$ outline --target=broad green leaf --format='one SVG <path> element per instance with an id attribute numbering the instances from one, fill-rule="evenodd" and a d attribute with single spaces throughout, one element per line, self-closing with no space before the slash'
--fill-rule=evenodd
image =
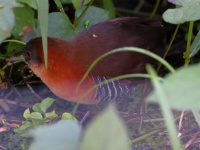
<path id="1" fill-rule="evenodd" d="M 30 111 L 28 107 L 24 112 L 23 115 L 24 118 L 27 119 L 28 119 L 30 115 Z"/>
<path id="2" fill-rule="evenodd" d="M 98 117 L 89 125 L 85 132 L 85 134 L 83 138 L 83 140 L 80 146 L 80 150 L 130 150 L 129 143 L 128 135 L 126 131 L 125 126 L 122 121 L 116 113 L 116 112 L 113 106 L 111 105 Z"/>
<path id="3" fill-rule="evenodd" d="M 14 42 L 9 42 L 7 49 L 6 54 L 10 56 L 10 55 L 14 55 L 13 54 L 21 51 L 24 46 L 23 44 Z"/>
<path id="4" fill-rule="evenodd" d="M 74 30 L 76 30 L 74 26 L 65 12 L 65 11 L 60 0 L 54 0 L 54 1 L 56 5 L 59 9 L 63 16 L 63 17 L 69 26 Z"/>
<path id="5" fill-rule="evenodd" d="M 39 112 L 41 114 L 44 112 L 41 110 L 40 103 L 35 103 L 37 104 L 34 104 L 32 108 L 35 112 Z"/>
<path id="6" fill-rule="evenodd" d="M 62 114 L 62 118 L 60 119 L 65 120 L 73 120 L 78 121 L 72 114 L 68 113 L 67 114 L 66 112 Z"/>
<path id="7" fill-rule="evenodd" d="M 86 28 L 85 23 L 88 22 L 87 28 L 89 26 L 91 26 L 104 21 L 109 19 L 109 17 L 108 12 L 103 9 L 96 7 L 92 6 L 91 5 L 85 14 L 79 21 L 76 27 L 78 28 L 76 29 L 80 32 L 84 30 Z M 83 11 L 85 7 L 81 7 L 81 8 L 77 10 L 75 14 L 77 19 L 80 16 Z"/>
<path id="8" fill-rule="evenodd" d="M 24 3 L 35 9 L 37 9 L 37 7 L 36 0 L 16 0 L 19 2 Z"/>
<path id="9" fill-rule="evenodd" d="M 69 120 L 63 120 L 53 125 L 40 127 L 36 129 L 31 131 L 30 134 L 34 139 L 34 141 L 31 145 L 29 149 L 30 150 L 78 150 L 80 138 L 81 129 L 77 122 Z"/>
<path id="10" fill-rule="evenodd" d="M 36 112 L 32 112 L 29 117 L 29 120 L 31 120 L 34 127 L 37 127 L 41 125 L 45 124 L 45 120 L 44 120 L 42 115 L 40 113 Z"/>
<path id="11" fill-rule="evenodd" d="M 33 112 L 29 115 L 29 119 L 35 119 L 42 120 L 43 118 L 41 114 L 37 112 Z"/>
<path id="12" fill-rule="evenodd" d="M 68 40 L 73 38 L 76 34 L 74 29 L 73 28 L 66 20 L 62 13 L 58 12 L 54 12 L 49 14 L 49 23 L 48 36 L 60 38 Z"/>
<path id="13" fill-rule="evenodd" d="M 43 113 L 47 112 L 46 111 L 52 104 L 55 100 L 52 98 L 46 98 L 40 103 L 40 107 Z"/>
<path id="14" fill-rule="evenodd" d="M 79 0 L 72 0 L 72 3 L 74 7 L 76 10 L 89 3 L 91 0 L 83 0 L 85 1 Z M 83 4 L 83 2 L 84 2 L 84 3 Z"/>
<path id="15" fill-rule="evenodd" d="M 18 4 L 15 0 L 0 0 L 0 6 L 1 4 L 0 13 L 0 21 L 1 19 L 0 24 L 0 43 L 5 39 L 9 37 L 11 34 L 12 29 L 14 26 L 15 22 L 15 18 L 13 10 L 14 7 L 18 7 L 22 5 Z"/>
<path id="16" fill-rule="evenodd" d="M 34 19 L 34 13 L 32 9 L 28 7 L 19 7 L 14 9 L 16 21 L 15 25 L 12 31 L 12 33 L 15 37 L 15 38 L 23 36 L 23 35 L 25 32 L 26 28 L 31 27 Z"/>
<path id="17" fill-rule="evenodd" d="M 200 110 L 200 99 L 199 101 L 200 95 L 200 65 L 198 64 L 196 65 L 192 65 L 186 68 L 187 67 L 183 67 L 179 69 L 174 73 L 167 75 L 164 82 L 161 84 L 164 91 L 164 93 L 167 97 L 170 107 L 176 109 L 183 109 L 187 110 L 196 109 Z M 147 101 L 150 102 L 154 102 L 159 103 L 159 98 L 158 100 L 156 96 L 154 91 L 147 97 Z"/>
<path id="18" fill-rule="evenodd" d="M 42 125 L 45 125 L 46 124 L 46 120 L 42 119 L 41 120 L 39 119 L 33 119 L 35 118 L 31 119 L 32 123 L 32 125 L 36 128 Z"/>
<path id="19" fill-rule="evenodd" d="M 191 46 L 190 51 L 190 57 L 193 57 L 200 49 L 200 31 L 199 31 L 194 39 L 194 40 Z"/>
<path id="20" fill-rule="evenodd" d="M 38 12 L 38 17 L 39 23 L 42 39 L 43 50 L 44 54 L 45 65 L 46 69 L 48 66 L 48 62 L 47 53 L 48 55 L 47 51 L 48 47 L 47 43 L 48 27 L 48 11 L 49 5 L 48 0 L 36 0 L 37 4 Z"/>
<path id="21" fill-rule="evenodd" d="M 163 19 L 167 22 L 174 24 L 178 24 L 183 23 L 187 21 L 195 21 L 200 19 L 200 15 L 199 11 L 200 5 L 200 0 L 179 0 L 179 3 L 181 6 L 174 9 L 169 9 L 163 13 Z"/>

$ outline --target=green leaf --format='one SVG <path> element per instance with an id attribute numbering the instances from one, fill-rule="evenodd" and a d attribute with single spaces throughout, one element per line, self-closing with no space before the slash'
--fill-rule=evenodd
<path id="1" fill-rule="evenodd" d="M 61 3 L 64 4 L 71 4 L 72 2 L 72 0 L 61 0 Z"/>
<path id="2" fill-rule="evenodd" d="M 50 126 L 46 126 L 40 127 L 36 129 L 31 131 L 30 134 L 34 138 L 34 142 L 31 145 L 29 149 L 30 150 L 77 150 L 79 146 L 80 135 L 81 131 L 80 127 L 77 122 L 69 120 L 63 120 L 61 121 L 60 121 L 56 124 Z"/>
<path id="3" fill-rule="evenodd" d="M 33 119 L 31 120 L 34 127 L 36 128 L 42 125 L 46 124 L 46 120 L 42 119 L 44 120 L 35 119 Z"/>
<path id="4" fill-rule="evenodd" d="M 53 112 L 45 113 L 45 119 L 50 119 L 51 120 L 57 117 L 58 116 L 55 111 L 56 110 L 51 111 Z"/>
<path id="5" fill-rule="evenodd" d="M 192 44 L 190 50 L 191 48 L 190 53 L 190 57 L 193 57 L 200 49 L 200 31 L 199 31 L 194 39 L 194 40 Z"/>
<path id="6" fill-rule="evenodd" d="M 55 100 L 52 98 L 46 98 L 40 103 L 40 107 L 43 113 L 45 113 L 47 110 L 52 104 Z"/>
<path id="7" fill-rule="evenodd" d="M 196 121 L 200 127 L 200 115 L 198 110 L 194 110 L 192 111 Z"/>
<path id="8" fill-rule="evenodd" d="M 36 0 L 16 0 L 19 2 L 24 3 L 35 9 L 37 9 L 37 7 Z"/>
<path id="9" fill-rule="evenodd" d="M 13 9 L 11 8 L 22 6 L 21 4 L 20 6 L 20 4 L 15 1 L 17 0 L 0 0 L 1 8 L 2 10 L 2 8 L 6 8 Z"/>
<path id="10" fill-rule="evenodd" d="M 82 143 L 81 142 L 80 150 L 130 150 L 129 143 L 128 135 L 126 131 L 125 126 L 122 121 L 116 113 L 116 112 L 113 106 L 111 105 L 98 117 L 89 125 L 85 132 Z"/>
<path id="11" fill-rule="evenodd" d="M 54 12 L 49 14 L 49 23 L 48 36 L 60 38 L 68 40 L 73 38 L 76 34 L 74 29 L 73 28 L 66 20 L 62 13 L 58 12 Z"/>
<path id="12" fill-rule="evenodd" d="M 71 114 L 66 112 L 62 114 L 62 118 L 60 119 L 65 120 L 72 120 L 79 121 Z"/>
<path id="13" fill-rule="evenodd" d="M 110 18 L 114 18 L 116 16 L 116 12 L 115 7 L 112 0 L 103 0 L 104 9 L 108 11 L 109 12 L 109 16 Z"/>
<path id="14" fill-rule="evenodd" d="M 45 124 L 45 120 L 44 120 L 42 115 L 40 113 L 36 112 L 32 112 L 29 117 L 30 121 L 31 120 L 34 127 L 37 127 L 41 125 Z"/>
<path id="15" fill-rule="evenodd" d="M 32 109 L 36 112 L 40 113 L 41 114 L 44 112 L 41 110 L 40 103 L 37 103 L 33 105 Z"/>
<path id="16" fill-rule="evenodd" d="M 19 52 L 23 49 L 24 45 L 20 43 L 13 42 L 9 42 L 6 53 L 8 55 L 13 55 L 15 53 Z"/>
<path id="17" fill-rule="evenodd" d="M 16 21 L 15 25 L 12 31 L 12 34 L 16 37 L 14 38 L 20 37 L 25 33 L 25 29 L 32 26 L 32 25 L 34 18 L 34 13 L 32 9 L 28 7 L 19 7 L 14 9 Z"/>
<path id="18" fill-rule="evenodd" d="M 24 118 L 27 119 L 28 119 L 30 115 L 30 111 L 28 107 L 24 112 L 23 115 Z"/>
<path id="19" fill-rule="evenodd" d="M 37 112 L 33 112 L 29 115 L 29 119 L 35 119 L 42 120 L 43 118 L 41 114 Z"/>
<path id="20" fill-rule="evenodd" d="M 191 1 L 183 0 L 179 0 L 179 5 L 180 3 L 181 7 L 177 7 L 176 9 L 169 9 L 163 13 L 163 19 L 167 22 L 174 24 L 178 24 L 183 23 L 187 21 L 195 21 L 200 19 L 200 15 L 199 11 L 200 5 L 200 0 L 189 0 Z"/>
<path id="21" fill-rule="evenodd" d="M 200 76 L 199 78 L 200 72 L 200 65 L 198 64 L 196 65 L 192 65 L 186 68 L 187 67 L 183 67 L 179 69 L 174 73 L 167 75 L 164 82 L 161 84 L 164 91 L 164 94 L 167 95 L 168 101 L 171 108 L 178 109 L 185 109 L 187 110 L 196 109 L 200 110 L 200 100 L 199 102 L 200 94 Z M 154 102 L 159 103 L 159 98 L 158 100 L 154 92 L 147 97 L 147 101 L 150 102 Z"/>
<path id="22" fill-rule="evenodd" d="M 0 43 L 5 39 L 9 37 L 11 34 L 12 29 L 14 26 L 15 22 L 15 18 L 13 10 L 13 7 L 18 7 L 22 5 L 18 4 L 15 0 L 0 0 L 1 7 L 0 10 L 0 21 L 1 19 L 0 24 Z"/>
<path id="23" fill-rule="evenodd" d="M 85 22 L 88 21 L 89 21 L 89 26 L 91 26 L 104 21 L 109 19 L 109 17 L 108 12 L 103 9 L 96 7 L 92 6 L 91 5 L 85 14 L 79 21 L 76 27 L 77 27 L 77 28 L 79 32 L 83 31 L 86 27 L 85 26 Z M 75 12 L 75 16 L 78 18 L 81 14 L 85 8 L 86 7 L 82 7 Z"/>
<path id="24" fill-rule="evenodd" d="M 47 51 L 48 47 L 47 43 L 48 27 L 48 11 L 49 5 L 48 0 L 36 0 L 37 4 L 38 12 L 38 17 L 39 23 L 42 39 L 43 50 L 44 54 L 45 65 L 46 69 L 48 66 Z"/>
<path id="25" fill-rule="evenodd" d="M 73 5 L 76 10 L 89 3 L 91 0 L 83 0 L 85 1 L 81 0 L 72 0 L 72 3 Z M 83 4 L 83 2 L 84 2 L 84 3 Z"/>
<path id="26" fill-rule="evenodd" d="M 23 123 L 20 127 L 15 130 L 15 132 L 20 132 L 25 130 L 31 126 L 31 122 L 30 121 L 27 121 L 23 122 Z"/>
<path id="27" fill-rule="evenodd" d="M 162 87 L 156 72 L 151 65 L 147 64 L 146 67 L 148 73 L 151 77 L 151 81 L 153 86 L 155 90 L 155 94 L 159 100 L 159 102 L 163 115 L 165 119 L 165 123 L 168 130 L 168 133 L 171 140 L 172 148 L 174 150 L 182 150 L 182 146 L 178 137 L 177 138 L 178 133 L 176 129 L 175 121 L 173 119 L 173 114 L 170 107 L 169 102 L 167 98 L 167 94 L 166 96 Z"/>

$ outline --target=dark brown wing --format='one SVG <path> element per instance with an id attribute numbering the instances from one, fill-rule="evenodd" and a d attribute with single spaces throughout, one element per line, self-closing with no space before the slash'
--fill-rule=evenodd
<path id="1" fill-rule="evenodd" d="M 94 25 L 81 33 L 72 40 L 76 50 L 73 54 L 75 59 L 87 68 L 97 57 L 113 49 L 122 47 L 131 46 L 139 47 L 147 49 L 151 51 L 160 55 L 164 52 L 165 42 L 165 33 L 164 29 L 161 24 L 161 21 L 157 20 L 153 20 L 144 18 L 137 18 L 128 17 L 124 18 L 120 18 L 114 19 Z M 138 53 L 128 52 L 119 52 L 111 55 L 99 62 L 96 67 L 92 70 L 91 74 L 94 76 L 99 76 L 112 77 L 124 74 L 141 72 L 145 72 L 145 64 L 152 62 L 152 59 L 144 55 Z"/>

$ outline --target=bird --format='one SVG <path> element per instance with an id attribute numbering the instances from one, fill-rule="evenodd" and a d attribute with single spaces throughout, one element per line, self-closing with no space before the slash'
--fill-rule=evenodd
<path id="1" fill-rule="evenodd" d="M 74 37 L 70 40 L 66 40 L 53 37 L 47 37 L 48 45 L 48 67 L 45 69 L 45 64 L 41 37 L 37 37 L 27 42 L 22 52 L 26 62 L 30 68 L 47 86 L 54 94 L 62 99 L 81 104 L 96 104 L 106 100 L 110 101 L 119 98 L 126 97 L 134 91 L 134 83 L 132 79 L 114 80 L 111 82 L 107 82 L 107 80 L 120 75 L 136 73 L 145 73 L 145 65 L 148 63 L 154 63 L 155 61 L 149 57 L 135 52 L 127 51 L 115 53 L 108 56 L 99 61 L 90 72 L 77 90 L 76 89 L 80 81 L 94 60 L 105 53 L 117 48 L 134 46 L 146 49 L 159 55 L 163 54 L 165 46 L 165 30 L 160 19 L 153 19 L 133 17 L 121 17 L 123 18 L 118 18 L 107 20 L 89 27 Z M 106 83 L 93 90 L 80 101 L 81 98 L 87 90 L 103 81 Z"/>

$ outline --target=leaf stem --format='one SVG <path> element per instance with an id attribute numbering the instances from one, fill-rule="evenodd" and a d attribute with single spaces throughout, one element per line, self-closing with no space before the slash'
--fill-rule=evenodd
<path id="1" fill-rule="evenodd" d="M 190 53 L 190 49 L 192 36 L 192 32 L 194 24 L 194 21 L 190 21 L 189 26 L 188 36 L 187 41 L 187 45 L 185 55 L 185 62 L 184 66 L 188 66 L 190 61 L 190 56 L 189 58 Z"/>
<path id="2" fill-rule="evenodd" d="M 160 3 L 160 0 L 157 0 L 154 8 L 150 16 L 150 18 L 153 18 L 155 15 L 157 10 Z"/>

